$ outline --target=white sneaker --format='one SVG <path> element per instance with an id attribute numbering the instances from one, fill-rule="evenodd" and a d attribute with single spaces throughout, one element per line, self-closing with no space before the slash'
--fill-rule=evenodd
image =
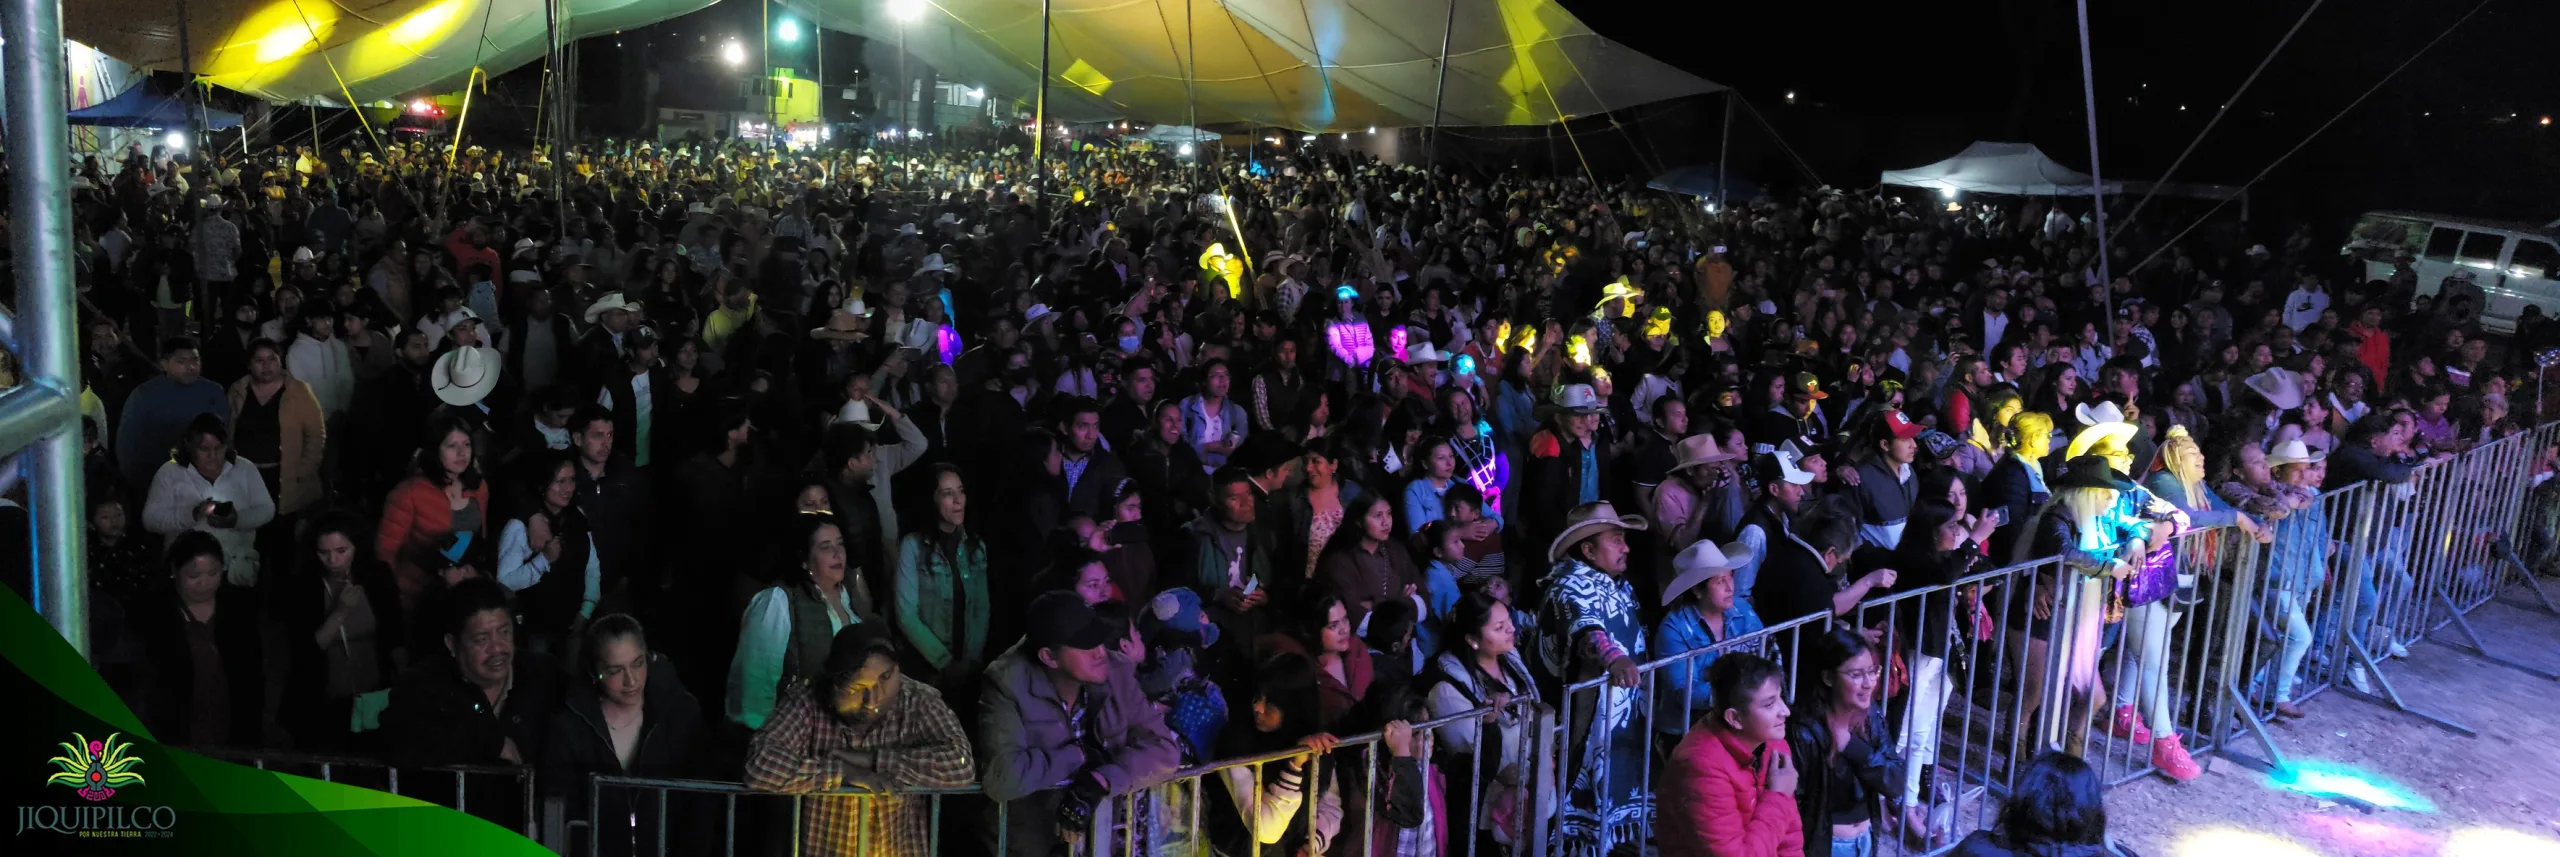
<path id="1" fill-rule="evenodd" d="M 2410 650 L 2402 643 L 2395 640 L 2389 644 L 2386 655 L 2389 659 L 2405 659 L 2411 656 Z"/>
<path id="2" fill-rule="evenodd" d="M 2356 691 L 2369 695 L 2374 693 L 2374 689 L 2366 668 L 2360 664 L 2349 666 L 2347 674 L 2348 684 Z"/>

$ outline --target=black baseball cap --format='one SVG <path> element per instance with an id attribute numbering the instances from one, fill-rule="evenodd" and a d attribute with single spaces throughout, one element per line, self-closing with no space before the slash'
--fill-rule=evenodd
<path id="1" fill-rule="evenodd" d="M 823 667 L 825 675 L 840 675 L 857 671 L 874 653 L 895 657 L 897 649 L 885 622 L 856 622 L 837 631 L 833 637 Z"/>
<path id="2" fill-rule="evenodd" d="M 1030 608 L 1028 638 L 1035 648 L 1093 649 L 1102 646 L 1113 637 L 1115 630 L 1110 623 L 1104 622 L 1089 605 L 1073 592 L 1061 590 L 1047 593 L 1034 600 Z"/>

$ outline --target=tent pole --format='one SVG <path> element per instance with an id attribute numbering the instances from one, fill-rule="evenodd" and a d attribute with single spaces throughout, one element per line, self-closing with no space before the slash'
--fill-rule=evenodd
<path id="1" fill-rule="evenodd" d="M 1193 4 L 1197 0 L 1185 0 L 1186 27 L 1185 32 L 1186 98 L 1188 135 L 1195 138 L 1199 130 L 1196 101 L 1196 33 L 1194 25 L 1195 15 Z M 1194 139 L 1193 156 L 1189 164 L 1192 181 L 1198 182 L 1198 166 L 1201 159 Z"/>
<path id="2" fill-rule="evenodd" d="M 1456 0 L 1448 0 L 1435 87 L 1434 109 L 1429 137 L 1426 147 L 1426 168 L 1436 168 L 1437 145 L 1440 137 L 1440 124 L 1442 119 L 1448 59 L 1453 38 Z"/>
<path id="3" fill-rule="evenodd" d="M 1718 180 L 1716 191 L 1717 208 L 1720 212 L 1729 208 L 1728 184 L 1727 179 L 1730 157 L 1730 133 L 1733 122 L 1735 102 L 1739 91 L 1728 87 L 1724 107 L 1724 114 L 1720 129 Z"/>
<path id="4" fill-rule="evenodd" d="M 27 538 L 33 549 L 18 556 L 31 561 L 35 586 L 33 604 L 76 654 L 89 656 L 89 584 L 85 556 L 81 434 L 75 408 L 81 385 L 71 212 L 65 204 L 71 181 L 66 70 L 59 0 L 8 0 L 0 5 L 0 19 L 13 36 L 0 49 L 6 64 L 6 159 L 13 177 L 6 197 L 13 216 L 7 240 L 13 254 L 21 315 L 15 330 L 24 383 L 0 401 L 0 419 L 11 431 L 11 447 L 25 442 L 25 482 L 30 510 Z"/>
<path id="5" fill-rule="evenodd" d="M 1046 98 L 1050 86 L 1051 64 L 1051 24 L 1052 0 L 1042 0 L 1041 30 L 1042 42 L 1039 85 L 1035 106 L 1035 121 L 1033 131 L 1032 172 L 1037 222 L 1044 231 L 1049 226 L 1045 160 L 1046 116 Z"/>
<path id="6" fill-rule="evenodd" d="M 176 0 L 176 8 L 178 15 L 178 33 L 180 49 L 180 71 L 186 75 L 189 94 L 189 141 L 191 145 L 202 147 L 205 127 L 202 97 L 192 70 L 192 54 L 187 0 Z"/>
<path id="7" fill-rule="evenodd" d="M 2098 267 L 2102 286 L 2105 290 L 2105 341 L 2111 346 L 2114 340 L 2115 296 L 2106 236 L 2108 229 L 2104 205 L 2104 182 L 2099 161 L 2099 145 L 2091 54 L 2087 0 L 2077 0 L 2080 60 L 2083 74 L 2084 106 L 2087 113 L 2088 140 L 2091 160 L 2092 196 L 2094 210 L 2092 230 L 2098 242 Z"/>

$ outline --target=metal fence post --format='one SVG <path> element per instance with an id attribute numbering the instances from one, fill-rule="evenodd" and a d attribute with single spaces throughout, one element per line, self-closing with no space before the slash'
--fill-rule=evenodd
<path id="1" fill-rule="evenodd" d="M 0 51 L 10 70 L 6 82 L 6 145 L 12 179 L 9 197 L 20 312 L 16 348 L 26 371 L 24 385 L 0 403 L 0 452 L 29 448 L 30 533 L 37 576 L 37 608 L 76 652 L 89 654 L 87 586 L 82 500 L 80 435 L 76 399 L 79 388 L 69 195 L 69 147 L 60 0 L 7 0 L 0 13 L 11 36 Z"/>

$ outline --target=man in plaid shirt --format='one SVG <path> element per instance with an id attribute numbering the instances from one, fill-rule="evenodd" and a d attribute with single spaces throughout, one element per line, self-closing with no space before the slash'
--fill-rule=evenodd
<path id="1" fill-rule="evenodd" d="M 835 634 L 820 678 L 783 687 L 767 722 L 751 741 L 744 782 L 753 789 L 783 793 L 854 793 L 806 801 L 803 853 L 900 857 L 930 855 L 931 797 L 889 795 L 892 790 L 963 788 L 975 782 L 972 748 L 959 723 L 936 689 L 924 684 L 907 686 L 898 671 L 894 644 L 883 623 L 865 622 L 847 626 Z"/>

